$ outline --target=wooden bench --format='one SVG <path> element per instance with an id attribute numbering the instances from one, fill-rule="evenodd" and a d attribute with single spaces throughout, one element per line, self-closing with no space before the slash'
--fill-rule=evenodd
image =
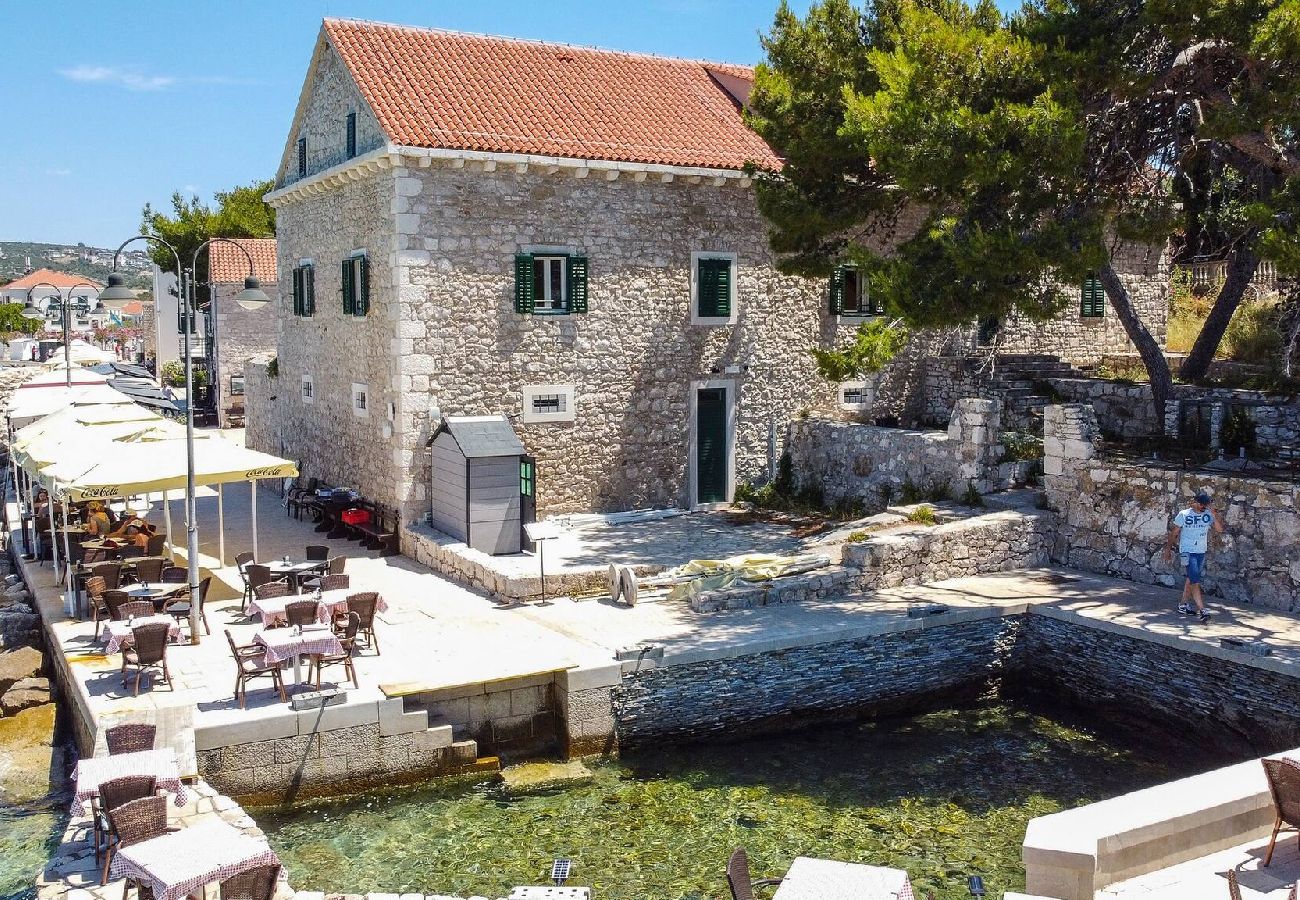
<path id="1" fill-rule="evenodd" d="M 349 526 L 351 533 L 348 538 L 361 540 L 367 550 L 380 550 L 382 556 L 396 555 L 399 551 L 398 524 L 398 517 L 395 512 L 380 504 L 363 500 L 353 505 L 370 513 L 370 521 Z"/>
<path id="2" fill-rule="evenodd" d="M 245 409 L 242 403 L 234 403 L 225 409 L 225 423 L 226 427 L 243 427 L 245 424 Z"/>

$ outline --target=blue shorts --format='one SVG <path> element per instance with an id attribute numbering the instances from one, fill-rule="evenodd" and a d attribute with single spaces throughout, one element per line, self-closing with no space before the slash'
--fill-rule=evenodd
<path id="1" fill-rule="evenodd" d="M 1181 556 L 1186 568 L 1186 576 L 1189 582 L 1193 584 L 1199 584 L 1201 581 L 1204 567 L 1205 553 L 1183 553 Z"/>

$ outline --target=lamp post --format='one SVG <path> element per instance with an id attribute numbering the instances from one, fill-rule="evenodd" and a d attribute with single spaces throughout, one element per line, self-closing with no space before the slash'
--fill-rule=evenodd
<path id="1" fill-rule="evenodd" d="M 176 261 L 178 299 L 184 310 L 182 324 L 185 386 L 186 394 L 186 451 L 187 461 L 185 507 L 187 535 L 187 563 L 190 600 L 189 621 L 191 644 L 199 644 L 200 606 L 200 589 L 198 577 L 198 538 L 195 503 L 196 484 L 195 475 L 193 382 L 191 343 L 194 311 L 193 298 L 193 275 L 200 252 L 215 242 L 229 243 L 239 248 L 247 258 L 250 274 L 245 280 L 245 288 L 236 297 L 236 301 L 246 309 L 256 309 L 268 303 L 269 299 L 260 289 L 251 255 L 241 244 L 231 239 L 215 237 L 203 242 L 195 249 L 190 269 L 183 269 L 180 256 L 174 246 L 160 238 L 148 235 L 139 235 L 122 242 L 113 255 L 113 272 L 108 279 L 108 286 L 100 295 L 100 302 L 110 308 L 121 308 L 135 297 L 116 270 L 118 256 L 127 245 L 137 240 L 152 241 L 166 247 Z"/>
<path id="2" fill-rule="evenodd" d="M 86 283 L 78 283 L 67 290 L 66 301 L 57 286 L 47 282 L 40 282 L 30 287 L 27 292 L 26 302 L 21 314 L 25 319 L 42 320 L 47 316 L 33 303 L 33 293 L 37 287 L 48 287 L 53 289 L 60 300 L 62 311 L 62 325 L 65 359 L 65 383 L 67 388 L 71 388 L 71 360 L 69 315 L 73 298 L 73 290 L 83 287 L 96 291 L 96 286 Z"/>

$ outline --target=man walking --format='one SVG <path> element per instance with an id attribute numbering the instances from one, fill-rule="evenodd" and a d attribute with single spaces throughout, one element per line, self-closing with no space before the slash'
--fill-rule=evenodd
<path id="1" fill-rule="evenodd" d="M 1181 565 L 1185 568 L 1186 577 L 1182 597 L 1178 610 L 1183 615 L 1197 615 L 1200 622 L 1207 622 L 1211 615 L 1205 610 L 1200 586 L 1208 544 L 1208 535 L 1211 528 L 1218 534 L 1223 534 L 1224 530 L 1217 517 L 1209 508 L 1210 496 L 1202 490 L 1194 496 L 1191 506 L 1177 513 L 1174 517 L 1167 535 L 1164 557 L 1166 561 L 1171 560 L 1174 540 L 1178 540 Z"/>

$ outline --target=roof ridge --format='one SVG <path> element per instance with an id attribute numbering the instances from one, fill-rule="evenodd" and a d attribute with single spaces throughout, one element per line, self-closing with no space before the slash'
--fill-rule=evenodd
<path id="1" fill-rule="evenodd" d="M 419 26 L 352 17 L 328 16 L 323 18 L 323 23 L 334 22 L 398 30 L 442 34 L 462 37 L 487 39 L 561 49 L 578 50 L 627 57 L 635 57 L 667 62 L 691 64 L 706 67 L 736 67 L 754 70 L 758 64 L 741 63 L 657 54 L 644 51 L 623 50 L 595 45 L 580 44 L 519 37 L 482 32 L 475 32 L 429 26 Z"/>

